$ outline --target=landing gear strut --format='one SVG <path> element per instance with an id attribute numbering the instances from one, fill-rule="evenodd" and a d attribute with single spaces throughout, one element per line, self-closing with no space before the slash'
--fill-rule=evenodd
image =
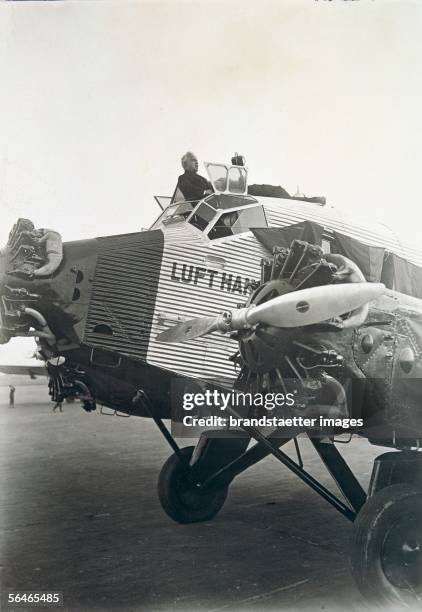
<path id="1" fill-rule="evenodd" d="M 164 465 L 159 477 L 158 492 L 163 509 L 172 519 L 180 523 L 187 523 L 211 520 L 223 507 L 231 481 L 238 475 L 267 456 L 271 454 L 344 516 L 355 524 L 351 558 L 353 575 L 362 594 L 375 606 L 392 609 L 422 607 L 422 453 L 414 450 L 384 453 L 375 460 L 369 490 L 367 495 L 330 438 L 313 437 L 312 432 L 293 428 L 282 438 L 277 430 L 265 437 L 260 430 L 253 427 L 244 427 L 244 432 L 230 431 L 232 437 L 222 436 L 220 431 L 203 431 L 196 447 L 180 448 L 162 421 L 149 411 L 174 452 Z M 304 469 L 300 454 L 297 463 L 279 448 L 302 433 L 306 433 L 325 466 L 335 481 L 346 503 L 333 494 Z M 257 443 L 248 448 L 251 438 Z"/>
<path id="2" fill-rule="evenodd" d="M 372 605 L 393 609 L 422 607 L 422 490 L 418 476 L 422 469 L 422 452 L 391 452 L 380 456 L 375 462 L 368 498 L 359 483 L 331 440 L 310 438 L 321 459 L 333 477 L 347 502 L 346 505 L 303 469 L 300 458 L 297 463 L 279 449 L 299 433 L 293 432 L 292 438 L 280 438 L 273 434 L 265 437 L 257 429 L 247 428 L 247 435 L 231 438 L 217 438 L 219 432 L 204 432 L 195 447 L 178 448 L 173 438 L 171 447 L 178 449 L 164 464 L 159 477 L 158 486 L 159 499 L 164 510 L 175 522 L 188 523 L 212 520 L 223 507 L 231 481 L 239 474 L 265 457 L 271 454 L 354 524 L 351 561 L 353 574 L 360 591 Z M 257 443 L 247 448 L 252 436 Z M 166 439 L 172 435 L 166 430 Z M 405 472 L 408 480 L 403 482 Z"/>

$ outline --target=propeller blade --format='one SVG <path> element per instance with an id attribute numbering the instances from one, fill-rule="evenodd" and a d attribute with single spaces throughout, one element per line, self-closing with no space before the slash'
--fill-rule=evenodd
<path id="1" fill-rule="evenodd" d="M 218 330 L 224 331 L 248 328 L 258 323 L 262 323 L 279 327 L 299 327 L 319 323 L 354 310 L 359 307 L 379 297 L 385 290 L 385 286 L 380 283 L 370 283 L 362 282 L 319 286 L 288 293 L 270 300 L 258 306 L 252 306 L 232 311 L 230 321 L 226 323 L 222 313 L 216 317 L 203 317 L 183 322 L 158 334 L 156 339 L 160 342 L 173 343 L 182 342 L 200 337 Z"/>
<path id="2" fill-rule="evenodd" d="M 217 330 L 218 328 L 217 323 L 218 317 L 200 317 L 202 318 L 193 319 L 177 324 L 174 326 L 157 335 L 156 339 L 160 342 L 171 343 L 182 342 L 200 337 Z"/>
<path id="3" fill-rule="evenodd" d="M 364 283 L 350 283 L 319 286 L 288 293 L 270 300 L 249 310 L 246 316 L 247 323 L 251 325 L 258 323 L 262 323 L 279 327 L 299 327 L 319 323 L 354 310 L 359 307 L 379 297 L 385 290 L 385 286 L 380 283 Z"/>

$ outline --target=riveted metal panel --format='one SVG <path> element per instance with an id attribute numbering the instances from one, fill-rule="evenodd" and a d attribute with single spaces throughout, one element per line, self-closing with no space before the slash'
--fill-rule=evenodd
<path id="1" fill-rule="evenodd" d="M 163 248 L 163 235 L 161 231 L 151 231 L 132 234 L 99 238 L 100 245 L 84 339 L 87 345 L 115 351 L 120 354 L 129 356 L 142 360 L 146 359 L 156 298 Z"/>

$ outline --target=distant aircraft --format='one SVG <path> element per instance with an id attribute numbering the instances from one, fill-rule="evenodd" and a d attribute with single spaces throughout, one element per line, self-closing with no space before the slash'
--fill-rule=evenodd
<path id="1" fill-rule="evenodd" d="M 36 353 L 37 352 L 32 352 L 28 358 L 19 360 L 19 363 L 15 363 L 16 359 L 8 359 L 0 355 L 0 366 L 0 372 L 1 374 L 29 376 L 31 379 L 35 379 L 39 376 L 46 376 L 48 375 L 45 363 L 37 365 L 36 360 L 40 361 Z"/>
<path id="2" fill-rule="evenodd" d="M 37 376 L 47 376 L 47 371 L 45 366 L 35 366 L 13 365 L 0 365 L 0 373 L 12 375 L 26 375 L 35 380 Z"/>

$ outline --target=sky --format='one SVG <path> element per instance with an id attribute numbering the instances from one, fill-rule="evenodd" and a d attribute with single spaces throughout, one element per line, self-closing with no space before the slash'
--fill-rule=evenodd
<path id="1" fill-rule="evenodd" d="M 57 2 L 0 2 L 0 244 L 4 245 L 11 227 L 18 217 L 32 218 L 36 226 L 56 229 L 66 241 L 148 228 L 160 211 L 152 195 L 171 195 L 180 172 L 180 155 L 192 149 L 201 161 L 228 161 L 235 150 L 246 157 L 251 182 L 280 184 L 293 194 L 298 187 L 307 195 L 326 195 L 329 205 L 360 216 L 368 214 L 389 224 L 411 241 L 419 239 L 420 195 L 422 191 L 421 153 L 422 115 L 422 3 L 417 0 L 233 0 L 69 1 Z"/>

